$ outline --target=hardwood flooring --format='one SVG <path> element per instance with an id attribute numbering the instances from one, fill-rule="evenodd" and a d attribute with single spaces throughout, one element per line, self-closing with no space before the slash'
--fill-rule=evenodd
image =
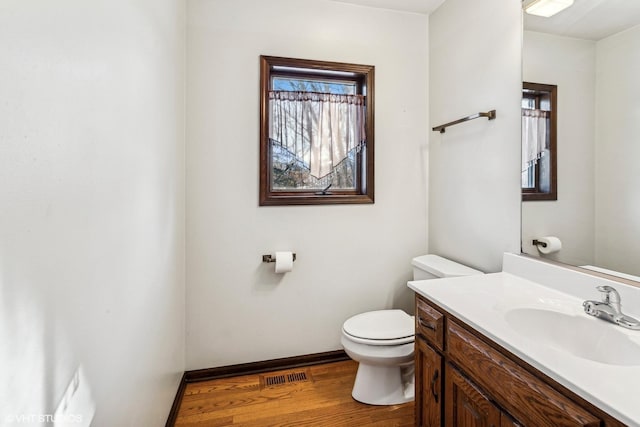
<path id="1" fill-rule="evenodd" d="M 364 426 L 387 427 L 414 427 L 414 402 L 401 405 L 385 406 L 372 406 L 357 402 L 350 395 L 358 364 L 350 360 L 267 373 L 234 377 L 187 384 L 179 410 L 175 427 L 203 427 L 234 426 L 257 427 L 275 426 L 282 427 L 307 426 L 328 427 L 357 427 Z"/>

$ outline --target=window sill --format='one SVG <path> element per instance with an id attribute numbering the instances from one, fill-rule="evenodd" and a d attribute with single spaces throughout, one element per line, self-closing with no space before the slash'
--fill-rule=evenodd
<path id="1" fill-rule="evenodd" d="M 522 200 L 523 202 L 530 201 L 557 201 L 557 194 L 555 193 L 522 193 Z"/>
<path id="2" fill-rule="evenodd" d="M 338 194 L 316 195 L 309 194 L 299 195 L 293 195 L 289 194 L 283 195 L 272 195 L 260 199 L 260 206 L 276 206 L 299 205 L 319 205 L 342 204 L 373 204 L 374 202 L 373 197 L 368 195 L 362 195 L 346 194 L 342 195 Z"/>

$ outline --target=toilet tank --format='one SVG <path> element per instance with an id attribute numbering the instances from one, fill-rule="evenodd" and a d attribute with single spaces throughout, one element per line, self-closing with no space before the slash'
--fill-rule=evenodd
<path id="1" fill-rule="evenodd" d="M 413 273 L 413 280 L 425 280 L 438 278 L 455 277 L 483 274 L 485 273 L 436 255 L 429 254 L 416 257 L 412 259 Z"/>

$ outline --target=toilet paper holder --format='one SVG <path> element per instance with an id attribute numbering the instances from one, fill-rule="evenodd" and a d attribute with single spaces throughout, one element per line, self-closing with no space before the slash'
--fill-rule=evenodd
<path id="1" fill-rule="evenodd" d="M 276 262 L 276 257 L 269 254 L 270 255 L 263 255 L 262 258 L 262 262 L 269 263 Z M 293 261 L 297 260 L 296 259 L 296 253 L 293 253 Z"/>
<path id="2" fill-rule="evenodd" d="M 544 248 L 548 247 L 546 242 L 539 241 L 536 239 L 535 239 L 532 241 L 533 245 L 538 246 L 540 246 Z"/>

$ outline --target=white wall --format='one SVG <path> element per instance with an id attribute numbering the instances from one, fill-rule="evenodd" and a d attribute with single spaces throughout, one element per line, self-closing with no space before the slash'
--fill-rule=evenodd
<path id="1" fill-rule="evenodd" d="M 204 368 L 341 349 L 339 341 L 342 322 L 351 315 L 368 310 L 396 307 L 412 310 L 413 293 L 405 286 L 411 275 L 410 258 L 426 252 L 426 213 L 427 69 L 427 16 L 368 8 L 321 0 L 300 1 L 296 0 L 192 0 L 188 2 L 187 213 L 187 369 Z M 335 206 L 258 207 L 259 93 L 259 58 L 260 54 L 375 65 L 376 150 L 375 205 Z M 294 250 L 298 256 L 293 272 L 282 276 L 273 273 L 273 265 L 262 264 L 261 256 L 279 250 Z"/>
<path id="2" fill-rule="evenodd" d="M 497 118 L 491 122 L 483 118 L 451 127 L 443 134 L 431 132 L 429 148 L 429 250 L 487 272 L 500 271 L 503 251 L 520 253 L 520 109 L 521 87 L 521 2 L 510 0 L 471 1 L 465 0 L 448 0 L 430 16 L 430 123 L 432 127 L 482 111 L 497 109 Z"/>
<path id="3" fill-rule="evenodd" d="M 597 82 L 596 99 L 597 103 L 596 150 L 596 198 L 598 202 L 596 206 L 596 263 L 607 268 L 640 275 L 637 255 L 640 251 L 640 192 L 640 178 L 638 162 L 640 158 L 640 145 L 637 140 L 640 133 L 640 82 L 637 78 L 640 74 L 640 26 L 639 26 L 597 42 Z"/>
<path id="4" fill-rule="evenodd" d="M 550 235 L 558 236 L 563 244 L 562 251 L 544 257 L 575 265 L 594 264 L 594 137 L 596 118 L 595 110 L 596 58 L 595 42 L 534 32 L 526 31 L 524 35 L 523 52 L 523 81 L 558 85 L 558 124 L 557 143 L 558 201 L 528 201 L 522 203 L 522 251 L 538 257 L 539 253 L 532 243 L 534 238 Z"/>
<path id="5" fill-rule="evenodd" d="M 0 276 L 0 425 L 45 425 L 46 415 L 67 415 L 71 426 L 148 426 L 164 424 L 184 366 L 184 6 L 177 0 L 57 0 L 0 0 Z"/>

